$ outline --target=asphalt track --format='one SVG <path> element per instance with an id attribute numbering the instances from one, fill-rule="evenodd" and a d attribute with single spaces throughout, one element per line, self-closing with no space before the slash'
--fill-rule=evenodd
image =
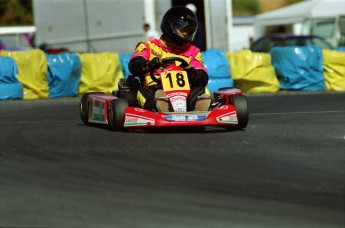
<path id="1" fill-rule="evenodd" d="M 271 95 L 248 95 L 250 114 L 248 128 L 240 131 L 227 131 L 218 128 L 123 132 L 113 132 L 103 128 L 86 126 L 79 119 L 79 99 L 74 98 L 26 101 L 0 101 L 0 141 L 1 145 L 0 162 L 0 226 L 5 227 L 145 227 L 319 227 L 345 227 L 345 93 L 280 93 Z"/>

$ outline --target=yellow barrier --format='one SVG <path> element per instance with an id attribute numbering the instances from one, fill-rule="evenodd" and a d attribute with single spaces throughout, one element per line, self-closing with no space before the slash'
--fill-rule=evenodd
<path id="1" fill-rule="evenodd" d="M 345 52 L 341 52 L 332 50 L 322 50 L 323 56 L 324 73 L 326 88 L 326 90 L 331 91 L 345 91 Z"/>
<path id="2" fill-rule="evenodd" d="M 101 52 L 103 53 L 79 53 L 77 54 L 80 59 L 82 66 L 82 73 L 79 88 L 79 94 L 83 94 L 87 92 L 98 91 L 102 91 L 106 93 L 110 93 L 115 90 L 118 90 L 118 83 L 120 79 L 124 77 L 123 74 L 119 57 L 119 55 L 115 53 Z"/>
<path id="3" fill-rule="evenodd" d="M 33 50 L 25 51 L 1 51 L 0 55 L 10 57 L 14 60 L 18 68 L 18 79 L 23 85 L 23 99 L 43 99 L 48 98 L 49 92 L 47 77 L 48 64 L 44 52 L 38 49 Z"/>
<path id="4" fill-rule="evenodd" d="M 227 53 L 226 56 L 230 63 L 231 69 L 231 75 L 235 86 L 245 92 L 251 92 L 255 93 L 264 92 L 277 92 L 280 85 L 275 73 L 274 67 L 272 66 L 271 55 L 264 53 L 255 53 L 248 50 L 244 50 L 240 52 Z"/>

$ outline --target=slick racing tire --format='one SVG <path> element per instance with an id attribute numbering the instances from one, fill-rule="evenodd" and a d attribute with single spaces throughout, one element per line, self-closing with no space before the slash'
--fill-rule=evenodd
<path id="1" fill-rule="evenodd" d="M 109 127 L 110 129 L 116 131 L 125 129 L 124 128 L 124 120 L 125 110 L 128 106 L 128 102 L 126 99 L 120 98 L 119 99 L 115 99 L 113 100 L 109 103 L 108 112 L 108 121 Z"/>
<path id="2" fill-rule="evenodd" d="M 90 93 L 85 93 L 82 97 L 80 103 L 80 117 L 84 124 L 89 124 L 88 120 L 89 104 L 89 95 L 92 94 L 104 94 L 104 92 L 88 92 Z"/>
<path id="3" fill-rule="evenodd" d="M 237 127 L 238 129 L 242 129 L 246 127 L 248 123 L 249 117 L 248 107 L 247 98 L 243 95 L 236 95 L 230 97 L 230 102 L 235 106 L 237 115 L 238 123 Z"/>

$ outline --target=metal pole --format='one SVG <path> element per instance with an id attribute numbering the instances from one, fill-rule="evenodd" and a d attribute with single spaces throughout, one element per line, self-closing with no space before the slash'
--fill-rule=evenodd
<path id="1" fill-rule="evenodd" d="M 226 9 L 227 25 L 227 29 L 228 47 L 228 51 L 232 51 L 232 40 L 233 22 L 232 5 L 232 0 L 226 0 Z"/>
<path id="2" fill-rule="evenodd" d="M 145 22 L 150 24 L 151 28 L 156 30 L 155 12 L 155 1 L 153 0 L 144 0 L 144 6 L 145 18 Z"/>
<path id="3" fill-rule="evenodd" d="M 87 48 L 87 52 L 90 52 L 91 51 L 90 36 L 89 28 L 87 6 L 87 0 L 85 0 L 83 1 L 84 11 L 84 18 L 85 28 L 86 44 Z"/>

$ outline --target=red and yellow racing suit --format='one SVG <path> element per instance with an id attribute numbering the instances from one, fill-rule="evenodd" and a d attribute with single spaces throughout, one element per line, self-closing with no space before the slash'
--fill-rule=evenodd
<path id="1" fill-rule="evenodd" d="M 138 91 L 137 98 L 140 106 L 149 110 L 155 110 L 154 94 L 157 89 L 156 83 L 151 78 L 149 72 L 142 70 L 147 66 L 147 62 L 156 57 L 163 59 L 169 57 L 179 57 L 187 61 L 195 70 L 196 74 L 188 75 L 191 86 L 191 93 L 194 97 L 190 98 L 190 109 L 192 109 L 195 104 L 197 97 L 203 94 L 209 94 L 209 92 L 206 88 L 208 81 L 207 69 L 204 66 L 203 59 L 200 50 L 195 46 L 191 44 L 188 44 L 181 48 L 170 48 L 166 46 L 164 41 L 161 37 L 160 39 L 155 39 L 140 43 L 136 46 L 135 51 L 129 62 L 129 71 L 135 76 L 139 76 L 144 87 Z M 155 70 L 154 74 L 158 76 L 161 70 Z"/>

